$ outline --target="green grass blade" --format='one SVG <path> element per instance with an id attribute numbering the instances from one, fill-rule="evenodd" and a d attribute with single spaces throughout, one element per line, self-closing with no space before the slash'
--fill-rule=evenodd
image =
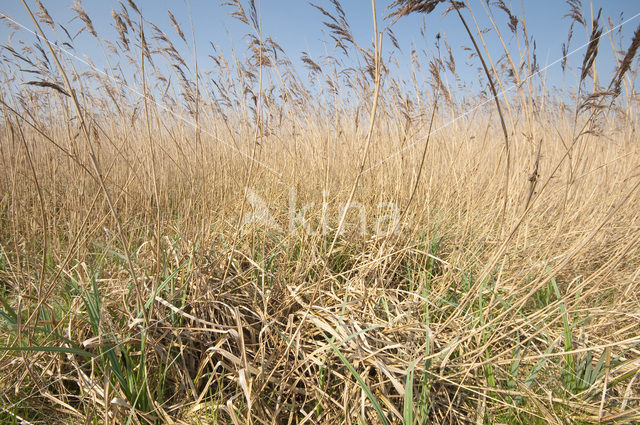
<path id="1" fill-rule="evenodd" d="M 415 363 L 411 362 L 408 369 L 405 383 L 404 394 L 403 417 L 403 421 L 404 425 L 412 425 L 414 422 L 413 390 L 414 380 L 414 364 Z"/>
<path id="2" fill-rule="evenodd" d="M 356 380 L 367 396 L 382 423 L 386 425 L 391 425 L 383 411 L 381 406 L 369 387 L 348 360 L 325 333 L 319 328 L 318 328 L 333 350 L 342 362 L 347 368 Z"/>
<path id="3" fill-rule="evenodd" d="M 23 352 L 27 351 L 36 352 L 54 352 L 61 353 L 74 354 L 89 358 L 97 357 L 96 355 L 87 351 L 76 348 L 69 347 L 49 346 L 0 346 L 0 351 L 10 351 Z"/>

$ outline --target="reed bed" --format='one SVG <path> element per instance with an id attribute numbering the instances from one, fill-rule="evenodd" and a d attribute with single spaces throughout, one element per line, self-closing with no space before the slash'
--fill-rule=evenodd
<path id="1" fill-rule="evenodd" d="M 208 64 L 193 61 L 193 41 L 170 12 L 172 28 L 162 29 L 145 19 L 139 5 L 130 0 L 113 10 L 114 39 L 102 38 L 79 2 L 73 6 L 78 19 L 72 23 L 101 48 L 108 68 L 80 66 L 69 27 L 55 22 L 44 3 L 25 4 L 39 33 L 33 43 L 3 45 L 0 140 L 0 417 L 3 423 L 227 423 L 231 424 L 374 423 L 629 423 L 640 421 L 640 262 L 640 184 L 636 77 L 640 27 L 624 52 L 614 51 L 619 64 L 615 75 L 597 75 L 597 52 L 607 47 L 613 25 L 595 11 L 591 17 L 579 0 L 568 1 L 570 32 L 584 26 L 590 36 L 577 77 L 577 89 L 560 92 L 546 88 L 523 22 L 501 1 L 489 6 L 459 2 L 397 0 L 379 13 L 370 46 L 357 45 L 339 1 L 315 6 L 338 50 L 334 56 L 293 58 L 262 31 L 255 2 L 230 1 L 221 6 L 247 27 L 247 53 L 230 58 L 213 49 Z M 396 76 L 393 54 L 383 56 L 380 42 L 398 47 L 391 29 L 380 25 L 413 13 L 440 14 L 466 22 L 483 92 L 472 92 L 454 78 L 456 63 L 445 38 L 435 40 L 434 56 L 415 55 L 409 83 Z M 504 43 L 504 57 L 491 59 L 473 13 L 492 15 L 494 33 L 519 39 L 518 48 Z M 3 23 L 22 31 L 17 22 L 5 15 Z M 292 64 L 301 59 L 305 76 Z"/>

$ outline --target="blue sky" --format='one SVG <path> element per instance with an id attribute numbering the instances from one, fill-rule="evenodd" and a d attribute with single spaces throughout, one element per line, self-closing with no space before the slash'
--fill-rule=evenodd
<path id="1" fill-rule="evenodd" d="M 233 9 L 215 0 L 138 0 L 137 3 L 146 19 L 153 22 L 174 38 L 177 47 L 181 44 L 170 25 L 167 9 L 172 11 L 190 41 L 190 15 L 193 20 L 200 69 L 207 69 L 211 42 L 228 56 L 233 45 L 236 52 L 244 53 L 248 28 L 228 15 Z M 300 63 L 301 52 L 305 51 L 320 62 L 324 54 L 337 54 L 322 22 L 326 18 L 306 1 L 280 0 L 256 0 L 260 13 L 264 36 L 270 36 L 281 45 L 302 74 L 306 74 Z M 403 52 L 395 53 L 401 68 L 398 72 L 404 77 L 408 69 L 411 46 L 433 52 L 436 33 L 441 33 L 446 37 L 457 59 L 457 74 L 462 81 L 477 81 L 479 63 L 475 59 L 467 60 L 468 55 L 461 46 L 472 46 L 455 13 L 442 17 L 446 5 L 441 5 L 430 15 L 414 15 L 402 18 L 391 26 Z M 557 60 L 562 56 L 561 46 L 567 37 L 569 18 L 563 17 L 568 11 L 566 2 L 558 0 L 505 0 L 516 16 L 522 16 L 523 4 L 529 35 L 535 39 L 540 67 Z M 613 33 L 616 39 L 622 34 L 622 48 L 627 48 L 633 33 L 640 23 L 640 0 L 584 0 L 584 16 L 590 21 L 592 6 L 595 14 L 602 6 L 604 19 L 600 22 L 609 30 L 607 17 L 611 17 L 614 26 L 629 18 L 631 20 Z M 372 23 L 371 2 L 367 0 L 344 0 L 342 4 L 355 39 L 363 46 L 369 46 L 372 40 Z M 90 1 L 84 0 L 83 5 L 102 38 L 116 39 L 110 11 L 119 7 L 115 0 Z M 609 36 L 601 39 L 598 67 L 603 80 L 611 75 L 615 66 Z M 70 10 L 71 0 L 42 0 L 54 19 L 64 25 L 74 16 Z M 86 55 L 99 66 L 105 66 L 102 54 L 88 34 L 80 34 L 75 51 Z M 20 1 L 2 1 L 0 11 L 29 28 L 34 29 Z M 0 24 L 0 41 L 5 42 L 11 37 L 14 45 L 21 39 L 33 40 L 25 30 L 17 31 Z M 545 71 L 548 86 L 561 86 L 563 82 L 560 65 L 556 63 Z M 490 27 L 483 6 L 483 0 L 469 0 L 481 28 Z M 507 15 L 493 7 L 494 17 L 504 30 L 505 41 L 515 48 L 515 39 L 506 28 Z M 567 76 L 566 84 L 573 86 L 584 54 L 584 48 L 569 59 L 574 72 Z M 384 17 L 391 0 L 383 1 L 377 0 L 379 30 L 390 24 Z M 576 28 L 570 49 L 578 48 L 587 42 L 588 34 L 584 28 Z M 502 50 L 493 32 L 485 35 L 490 50 L 497 58 Z M 334 10 L 329 0 L 314 0 L 316 4 L 330 11 Z M 61 35 L 47 30 L 51 40 L 61 39 Z M 76 20 L 69 23 L 70 27 L 79 28 L 81 23 Z M 385 49 L 392 49 L 388 36 L 384 43 Z M 37 10 L 35 1 L 26 0 L 33 10 Z M 424 22 L 426 27 L 425 36 L 420 33 Z M 186 57 L 192 57 L 189 49 Z"/>

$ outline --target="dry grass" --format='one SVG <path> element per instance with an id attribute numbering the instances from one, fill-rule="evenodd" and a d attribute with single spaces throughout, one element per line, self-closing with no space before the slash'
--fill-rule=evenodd
<path id="1" fill-rule="evenodd" d="M 575 101 L 546 89 L 536 73 L 534 50 L 506 51 L 507 59 L 525 57 L 525 67 L 495 67 L 480 34 L 469 27 L 493 90 L 502 91 L 515 81 L 520 87 L 499 101 L 504 114 L 504 131 L 492 100 L 449 85 L 454 59 L 418 58 L 411 73 L 417 80 L 430 60 L 429 91 L 416 91 L 393 78 L 393 61 L 378 54 L 380 48 L 356 46 L 339 2 L 320 10 L 339 50 L 359 57 L 360 68 L 343 71 L 339 59 L 303 57 L 310 76 L 299 77 L 279 45 L 261 33 L 256 6 L 230 1 L 232 16 L 246 24 L 250 43 L 246 61 L 213 53 L 211 64 L 192 64 L 163 30 L 144 20 L 131 0 L 113 13 L 118 40 L 102 41 L 79 3 L 73 8 L 110 63 L 107 72 L 77 69 L 72 42 L 40 2 L 33 14 L 65 51 L 39 38 L 32 47 L 4 46 L 0 134 L 0 318 L 0 417 L 5 423 L 136 423 L 627 423 L 639 420 L 640 322 L 640 192 L 637 98 L 631 76 L 637 72 L 638 31 L 610 84 L 593 81 L 602 26 L 582 16 L 579 1 L 570 1 L 575 23 L 592 32 Z M 447 9 L 433 1 L 397 1 L 392 15 Z M 376 234 L 374 224 L 390 211 L 380 203 L 396 205 L 398 221 L 394 234 Z M 256 211 L 259 196 L 277 225 L 242 224 L 247 214 Z M 516 18 L 501 1 L 508 18 L 495 24 L 523 37 Z M 171 14 L 172 28 L 190 52 L 189 34 Z M 366 213 L 366 233 L 360 233 L 357 206 Z M 120 59 L 138 72 L 133 77 L 115 66 Z M 471 23 L 471 10 L 457 9 Z"/>

